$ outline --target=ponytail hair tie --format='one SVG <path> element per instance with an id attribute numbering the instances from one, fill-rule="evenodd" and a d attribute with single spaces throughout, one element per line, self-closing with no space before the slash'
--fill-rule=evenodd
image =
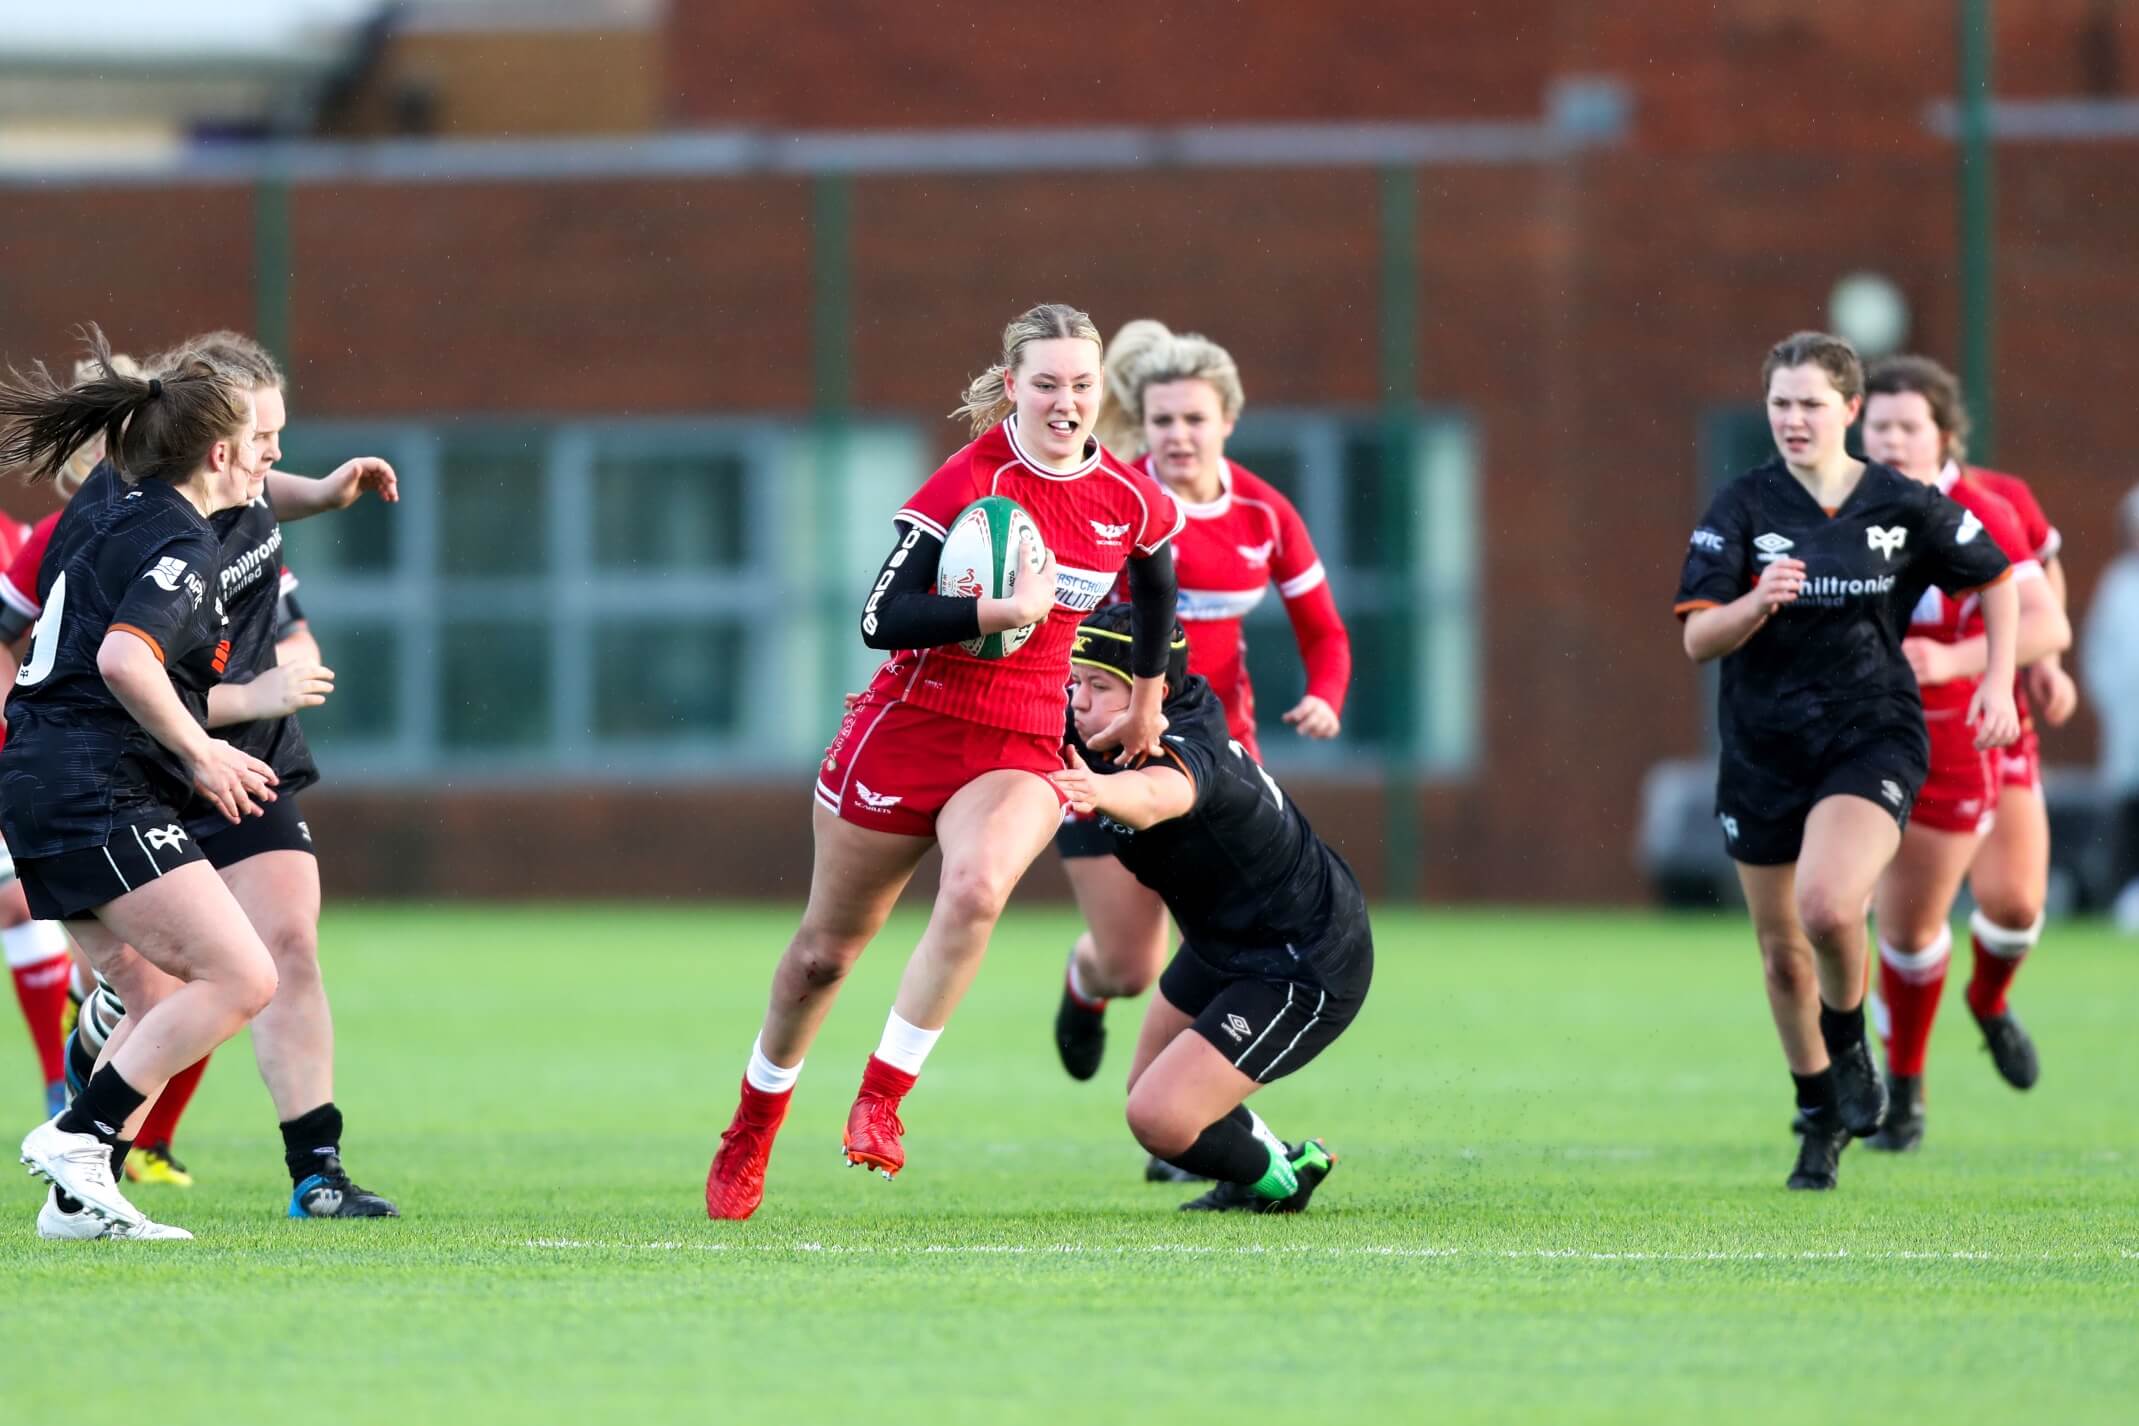
<path id="1" fill-rule="evenodd" d="M 163 384 L 159 378 L 150 378 L 148 382 L 148 397 L 153 400 L 161 396 L 163 389 Z"/>

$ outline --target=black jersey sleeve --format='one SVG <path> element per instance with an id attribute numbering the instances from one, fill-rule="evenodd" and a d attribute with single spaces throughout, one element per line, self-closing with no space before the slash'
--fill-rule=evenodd
<path id="1" fill-rule="evenodd" d="M 877 650 L 927 649 L 979 637 L 979 601 L 976 597 L 939 595 L 933 591 L 943 543 L 940 537 L 914 523 L 902 521 L 903 533 L 877 577 L 862 613 L 861 629 L 865 645 Z"/>
<path id="2" fill-rule="evenodd" d="M 1682 618 L 1697 610 L 1722 605 L 1741 597 L 1752 585 L 1749 534 L 1744 510 L 1741 478 L 1719 492 L 1690 537 L 1673 611 Z"/>
<path id="3" fill-rule="evenodd" d="M 1919 527 L 1924 559 L 1932 581 L 1949 594 L 1961 594 L 1997 582 L 2010 569 L 2010 561 L 1976 515 L 1936 489 L 1925 486 L 1925 506 Z"/>
<path id="4" fill-rule="evenodd" d="M 272 640 L 277 643 L 289 636 L 297 626 L 306 622 L 307 617 L 296 596 L 297 580 L 286 571 L 282 575 L 275 608 Z"/>
<path id="5" fill-rule="evenodd" d="M 191 650 L 201 637 L 201 624 L 196 616 L 217 567 L 217 545 L 208 530 L 182 532 L 154 541 L 110 541 L 96 567 L 99 581 L 112 596 L 111 629 L 124 629 L 141 636 L 167 665 Z"/>

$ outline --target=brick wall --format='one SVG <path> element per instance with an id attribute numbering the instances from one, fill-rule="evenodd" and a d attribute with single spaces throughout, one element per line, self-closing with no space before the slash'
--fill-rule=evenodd
<path id="1" fill-rule="evenodd" d="M 1621 75 L 1637 102 L 1633 143 L 1546 167 L 1434 169 L 1419 175 L 1420 398 L 1470 409 L 1483 446 L 1484 760 L 1476 778 L 1423 796 L 1430 892 L 1459 897 L 1632 896 L 1635 790 L 1652 761 L 1698 750 L 1703 709 L 1666 609 L 1696 501 L 1696 434 L 1704 411 L 1753 400 L 1761 351 L 1780 334 L 1820 322 L 1833 280 L 1864 266 L 1898 279 L 1916 312 L 1915 345 L 1953 361 L 1959 338 L 1954 150 L 1922 129 L 1923 105 L 1950 91 L 1956 41 L 1947 5 L 1927 1 L 1848 12 L 1761 0 L 1612 7 L 1525 0 L 1493 7 L 1333 5 L 1170 9 L 1092 4 L 1072 37 L 1039 39 L 992 9 L 956 9 L 962 49 L 946 57 L 942 29 L 882 30 L 843 5 L 674 6 L 666 93 L 680 122 L 836 126 L 1532 115 L 1554 73 Z M 810 192 L 802 180 L 302 187 L 296 195 L 293 333 L 299 416 L 431 411 L 804 411 L 810 395 Z M 1184 172 L 868 178 L 854 188 L 854 384 L 862 407 L 930 420 L 946 410 L 1007 316 L 1037 299 L 1084 303 L 1107 330 L 1145 313 L 1216 334 L 1236 352 L 1254 402 L 1378 402 L 1377 178 L 1369 172 Z M 2111 552 L 2107 510 L 2133 479 L 2120 371 L 2139 274 L 2134 145 L 2035 144 L 1999 150 L 1999 463 L 2034 477 L 2066 532 L 2076 607 Z M 330 872 L 342 889 L 739 891 L 801 866 L 804 798 L 785 786 L 739 792 L 404 800 L 320 792 L 321 818 L 351 850 Z M 62 354 L 68 323 L 100 316 L 123 342 L 143 347 L 250 312 L 250 205 L 242 189 L 11 191 L 0 235 L 0 342 L 9 358 Z M 2012 94 L 2101 93 L 2134 71 L 2135 27 L 2098 3 L 2048 0 L 2001 10 L 2000 86 Z M 608 849 L 641 824 L 689 848 L 753 827 L 750 862 L 651 855 L 620 869 Z M 1363 874 L 1380 881 L 1379 794 L 1331 787 L 1306 794 L 1352 833 Z M 2086 718 L 2048 741 L 2053 761 L 2092 757 Z M 561 808 L 525 846 L 486 832 Z"/>

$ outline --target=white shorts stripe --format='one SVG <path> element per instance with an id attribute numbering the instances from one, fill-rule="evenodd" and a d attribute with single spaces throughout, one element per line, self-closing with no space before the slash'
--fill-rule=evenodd
<path id="1" fill-rule="evenodd" d="M 1256 1037 L 1233 1063 L 1234 1068 L 1239 1068 L 1242 1063 L 1282 1020 L 1292 1004 L 1295 988 L 1288 983 L 1286 1002 L 1277 1016 L 1273 1017 L 1262 1033 Z"/>
<path id="2" fill-rule="evenodd" d="M 129 828 L 153 871 L 158 879 L 163 874 L 152 850 L 141 836 L 138 827 Z"/>
<path id="3" fill-rule="evenodd" d="M 1255 1076 L 1259 1079 L 1266 1078 L 1274 1072 L 1278 1064 L 1290 1054 L 1304 1036 L 1319 1020 L 1321 1011 L 1326 1004 L 1327 994 L 1325 989 L 1320 995 L 1315 1010 L 1307 1022 L 1283 1050 L 1263 1067 L 1261 1073 Z"/>
<path id="4" fill-rule="evenodd" d="M 124 890 L 130 892 L 133 888 L 118 867 L 116 860 L 112 857 L 108 845 L 102 849 L 116 877 L 120 882 Z"/>

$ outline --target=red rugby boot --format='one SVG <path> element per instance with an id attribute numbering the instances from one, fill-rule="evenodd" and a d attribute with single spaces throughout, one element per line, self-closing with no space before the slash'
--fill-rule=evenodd
<path id="1" fill-rule="evenodd" d="M 775 1137 L 787 1112 L 793 1090 L 773 1095 L 757 1089 L 744 1080 L 741 1101 L 712 1161 L 706 1184 L 706 1205 L 709 1219 L 741 1220 L 749 1218 L 762 1201 L 766 1168 Z"/>
<path id="2" fill-rule="evenodd" d="M 848 1117 L 843 1144 L 849 1165 L 870 1167 L 891 1180 L 903 1167 L 905 1159 L 901 1139 L 905 1128 L 896 1111 L 905 1094 L 910 1091 L 918 1078 L 893 1067 L 872 1055 L 867 1064 L 860 1090 Z"/>

